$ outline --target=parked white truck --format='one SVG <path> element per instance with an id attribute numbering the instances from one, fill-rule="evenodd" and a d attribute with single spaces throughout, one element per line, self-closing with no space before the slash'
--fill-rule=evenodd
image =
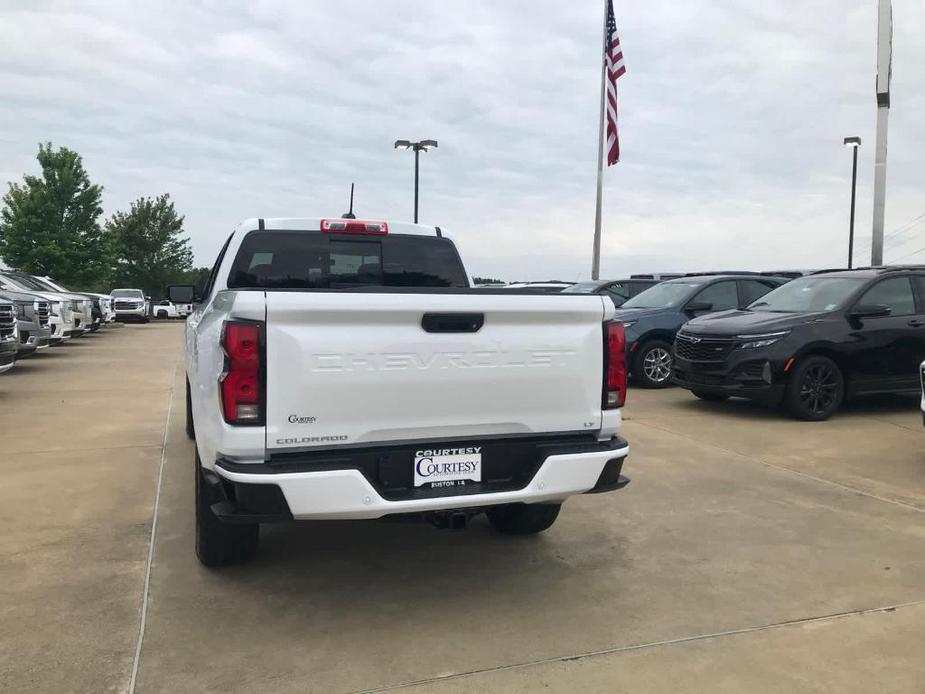
<path id="1" fill-rule="evenodd" d="M 497 531 L 520 534 L 540 532 L 553 525 L 563 500 L 575 494 L 620 489 L 630 481 L 620 474 L 629 446 L 618 436 L 626 387 L 622 323 L 613 322 L 614 304 L 600 295 L 548 295 L 512 290 L 472 290 L 454 244 L 437 227 L 340 219 L 252 219 L 239 224 L 222 249 L 201 297 L 188 284 L 169 287 L 171 301 L 196 303 L 186 325 L 187 431 L 195 439 L 196 549 L 200 561 L 210 567 L 246 560 L 257 550 L 259 523 L 297 519 L 370 519 L 396 515 L 423 516 L 444 527 L 462 527 L 473 514 L 485 512 Z"/>
<path id="2" fill-rule="evenodd" d="M 9 271 L 0 271 L 0 290 L 36 293 L 49 303 L 49 325 L 51 332 L 52 343 L 59 343 L 83 334 L 85 330 L 81 326 L 81 322 L 89 310 L 83 303 L 67 293 L 50 291 L 43 287 L 27 276 Z"/>
<path id="3" fill-rule="evenodd" d="M 138 321 L 144 323 L 149 322 L 148 302 L 142 289 L 132 288 L 113 289 L 111 293 L 112 305 L 117 321 Z"/>

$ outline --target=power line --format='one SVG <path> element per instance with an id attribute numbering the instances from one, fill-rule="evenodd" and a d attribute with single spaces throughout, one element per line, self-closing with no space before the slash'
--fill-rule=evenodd
<path id="1" fill-rule="evenodd" d="M 890 264 L 894 264 L 901 260 L 908 258 L 924 251 L 925 251 L 925 246 L 917 250 L 893 260 Z"/>
<path id="2" fill-rule="evenodd" d="M 902 225 L 886 236 L 884 240 L 892 238 L 899 234 L 903 233 L 916 226 L 923 221 L 925 221 L 925 212 L 922 213 L 908 222 Z"/>

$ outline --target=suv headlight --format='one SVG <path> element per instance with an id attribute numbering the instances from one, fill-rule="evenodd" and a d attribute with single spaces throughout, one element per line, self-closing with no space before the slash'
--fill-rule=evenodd
<path id="1" fill-rule="evenodd" d="M 737 338 L 746 341 L 739 345 L 739 349 L 754 349 L 769 346 L 777 342 L 790 334 L 790 330 L 771 333 L 738 335 Z"/>
<path id="2" fill-rule="evenodd" d="M 25 319 L 26 315 L 25 304 L 21 303 L 15 303 L 15 312 L 17 319 Z"/>
<path id="3" fill-rule="evenodd" d="M 49 309 L 50 315 L 58 317 L 61 315 L 61 302 L 57 301 L 50 301 L 49 304 Z"/>

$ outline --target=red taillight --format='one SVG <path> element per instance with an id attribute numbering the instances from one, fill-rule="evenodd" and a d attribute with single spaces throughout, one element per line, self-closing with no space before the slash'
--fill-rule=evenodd
<path id="1" fill-rule="evenodd" d="M 224 324 L 222 345 L 226 355 L 226 369 L 220 380 L 223 412 L 226 422 L 233 424 L 260 424 L 263 420 L 263 404 L 261 374 L 261 362 L 260 325 L 252 322 L 233 322 L 229 321 Z"/>
<path id="2" fill-rule="evenodd" d="M 626 367 L 625 342 L 625 336 L 623 324 L 618 322 L 605 323 L 605 346 L 604 363 L 605 379 L 602 409 L 613 409 L 622 407 L 625 403 L 627 374 Z"/>
<path id="3" fill-rule="evenodd" d="M 320 225 L 320 231 L 327 233 L 344 233 L 353 234 L 386 235 L 388 232 L 388 224 L 385 222 L 373 222 L 357 220 L 337 219 L 322 219 Z"/>

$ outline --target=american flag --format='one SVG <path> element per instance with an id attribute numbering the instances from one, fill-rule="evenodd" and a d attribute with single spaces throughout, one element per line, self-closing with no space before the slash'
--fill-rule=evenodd
<path id="1" fill-rule="evenodd" d="M 608 166 L 616 164 L 619 160 L 620 153 L 617 123 L 617 79 L 626 72 L 615 20 L 612 0 L 608 0 L 606 35 L 604 49 L 604 57 L 606 73 L 606 105 L 607 123 L 606 127 L 607 159 Z"/>

